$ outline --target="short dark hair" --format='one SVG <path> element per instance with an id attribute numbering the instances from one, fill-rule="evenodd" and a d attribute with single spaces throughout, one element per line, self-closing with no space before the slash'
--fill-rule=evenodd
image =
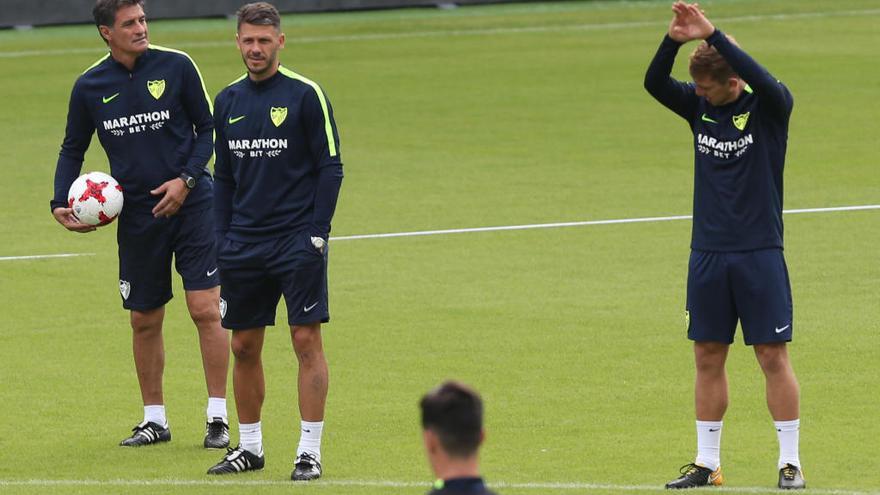
<path id="1" fill-rule="evenodd" d="M 257 2 L 244 5 L 236 13 L 238 20 L 237 29 L 244 23 L 255 25 L 272 25 L 276 30 L 280 30 L 281 20 L 278 10 L 272 5 L 266 2 Z"/>
<path id="2" fill-rule="evenodd" d="M 144 6 L 145 0 L 97 0 L 92 11 L 95 23 L 97 27 L 103 26 L 114 26 L 117 11 L 125 7 L 137 5 Z"/>
<path id="3" fill-rule="evenodd" d="M 483 405 L 479 394 L 474 390 L 460 382 L 452 381 L 446 381 L 438 387 L 427 393 L 420 401 L 423 429 L 433 431 L 438 437 L 442 447 L 449 455 L 456 457 L 468 457 L 475 454 L 481 442 L 483 417 Z"/>

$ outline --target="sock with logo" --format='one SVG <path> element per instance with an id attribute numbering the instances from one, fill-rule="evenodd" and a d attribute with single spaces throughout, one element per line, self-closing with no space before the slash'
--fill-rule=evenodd
<path id="1" fill-rule="evenodd" d="M 218 417 L 228 422 L 227 407 L 225 398 L 221 398 L 209 397 L 206 411 L 208 422 L 214 421 L 212 419 Z"/>
<path id="2" fill-rule="evenodd" d="M 787 421 L 773 421 L 777 431 L 779 445 L 779 452 L 778 470 L 787 464 L 791 464 L 800 468 L 799 451 L 799 419 Z"/>
<path id="3" fill-rule="evenodd" d="M 696 423 L 698 450 L 695 463 L 715 471 L 720 465 L 720 446 L 722 425 L 723 421 L 701 421 L 697 420 Z"/>
<path id="4" fill-rule="evenodd" d="M 164 405 L 144 405 L 144 421 L 152 422 L 167 428 L 167 420 Z"/>
<path id="5" fill-rule="evenodd" d="M 315 456 L 316 460 L 320 462 L 321 456 L 320 451 L 321 439 L 323 427 L 323 421 L 317 422 L 313 422 L 301 421 L 301 436 L 297 451 L 297 457 L 305 451 Z"/>
<path id="6" fill-rule="evenodd" d="M 239 423 L 240 447 L 260 457 L 263 453 L 261 426 L 261 422 L 259 420 L 258 422 L 250 424 Z"/>

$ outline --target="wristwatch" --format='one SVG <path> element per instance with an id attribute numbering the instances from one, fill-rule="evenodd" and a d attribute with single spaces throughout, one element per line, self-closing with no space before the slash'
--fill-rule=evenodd
<path id="1" fill-rule="evenodd" d="M 312 236 L 310 240 L 313 246 L 322 254 L 323 254 L 327 243 L 324 239 L 318 236 Z"/>
<path id="2" fill-rule="evenodd" d="M 192 177 L 184 172 L 179 175 L 179 177 L 185 184 L 188 189 L 193 189 L 196 185 L 196 178 Z"/>

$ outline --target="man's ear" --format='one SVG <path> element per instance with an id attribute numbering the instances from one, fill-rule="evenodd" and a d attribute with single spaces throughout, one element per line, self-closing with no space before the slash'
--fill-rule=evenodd
<path id="1" fill-rule="evenodd" d="M 423 436 L 425 447 L 427 452 L 431 454 L 435 453 L 439 447 L 439 439 L 435 433 L 431 430 L 425 429 L 423 432 Z"/>
<path id="2" fill-rule="evenodd" d="M 101 25 L 98 29 L 101 36 L 105 39 L 108 43 L 112 32 L 111 28 L 107 26 Z"/>
<path id="3" fill-rule="evenodd" d="M 728 84 L 729 90 L 734 91 L 735 91 L 738 86 L 740 83 L 740 79 L 737 77 L 732 77 L 728 79 Z"/>

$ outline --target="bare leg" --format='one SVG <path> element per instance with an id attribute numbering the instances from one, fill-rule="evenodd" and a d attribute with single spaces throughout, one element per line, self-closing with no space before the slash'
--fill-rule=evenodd
<path id="1" fill-rule="evenodd" d="M 227 333 L 221 326 L 219 308 L 219 287 L 204 290 L 186 291 L 186 300 L 190 315 L 198 330 L 201 352 L 209 397 L 220 398 L 226 398 L 226 387 L 229 359 L 229 341 Z"/>
<path id="2" fill-rule="evenodd" d="M 162 332 L 162 324 L 164 316 L 164 306 L 153 310 L 143 311 L 131 310 L 130 320 L 133 332 L 132 342 L 135 365 L 144 405 L 164 405 L 162 382 L 164 367 L 164 346 Z"/>
<path id="3" fill-rule="evenodd" d="M 265 327 L 246 330 L 234 330 L 232 337 L 232 349 L 235 359 L 233 370 L 233 384 L 239 423 L 250 424 L 259 422 L 261 417 L 261 410 L 265 396 L 265 383 L 261 358 L 261 353 L 264 341 Z"/>
<path id="4" fill-rule="evenodd" d="M 700 421 L 721 421 L 726 411 L 728 404 L 728 383 L 725 368 L 725 364 L 729 348 L 729 344 L 710 342 L 694 342 L 696 370 L 695 399 L 696 418 Z"/>
<path id="5" fill-rule="evenodd" d="M 298 380 L 299 406 L 301 417 L 304 421 L 315 422 L 323 421 L 325 404 L 328 391 L 329 374 L 326 359 L 324 355 L 319 323 L 309 325 L 297 325 L 291 326 L 291 335 L 294 349 L 299 365 Z"/>
<path id="6" fill-rule="evenodd" d="M 754 350 L 759 363 L 765 375 L 766 383 L 766 399 L 771 415 L 775 421 L 789 421 L 799 418 L 799 386 L 792 368 L 785 343 L 755 345 Z"/>

